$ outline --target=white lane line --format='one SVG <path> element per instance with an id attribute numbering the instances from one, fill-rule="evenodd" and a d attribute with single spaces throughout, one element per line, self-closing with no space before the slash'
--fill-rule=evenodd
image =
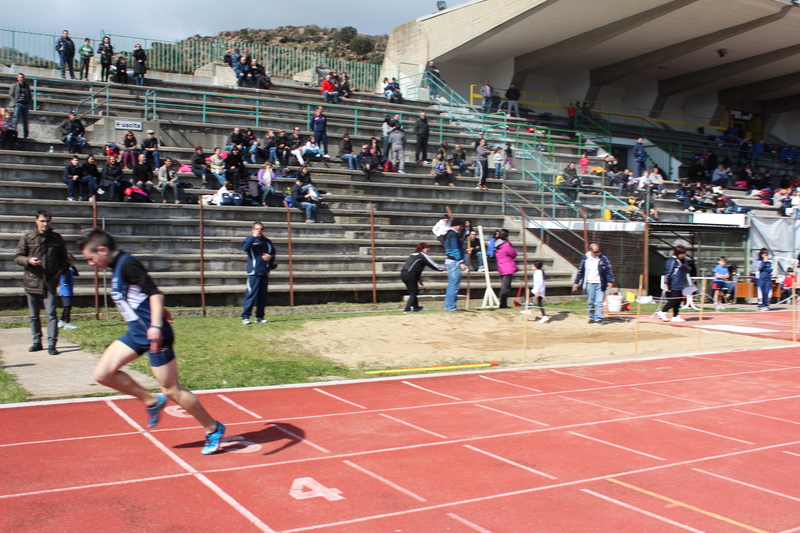
<path id="1" fill-rule="evenodd" d="M 742 413 L 755 416 L 771 419 L 779 421 L 793 424 L 800 425 L 800 422 L 785 419 L 756 413 L 754 413 L 733 408 L 732 411 L 736 411 Z"/>
<path id="2" fill-rule="evenodd" d="M 280 424 L 276 423 L 272 423 L 272 426 L 281 431 L 285 433 L 298 441 L 303 442 L 312 447 L 324 453 L 331 453 L 330 451 L 310 441 L 304 437 L 296 434 L 288 429 L 283 428 Z"/>
<path id="3" fill-rule="evenodd" d="M 454 400 L 461 401 L 461 399 L 453 396 L 438 392 L 434 391 L 413 383 L 406 381 L 402 381 L 402 383 L 409 385 L 418 389 L 438 395 L 449 398 Z"/>
<path id="4" fill-rule="evenodd" d="M 634 413 L 598 404 L 565 396 L 561 395 L 557 397 L 569 400 L 586 404 L 618 412 L 629 415 L 633 415 Z"/>
<path id="5" fill-rule="evenodd" d="M 106 403 L 135 429 L 139 430 L 143 436 L 179 465 L 193 475 L 213 492 L 232 507 L 250 522 L 260 530 L 265 533 L 277 533 L 273 529 L 268 526 L 241 504 L 209 479 L 204 474 L 199 472 L 169 449 L 162 443 L 145 430 L 136 422 L 110 400 L 106 399 Z"/>
<path id="6" fill-rule="evenodd" d="M 774 495 L 795 501 L 800 502 L 800 498 L 778 492 L 742 481 L 731 478 L 696 468 L 692 468 L 692 470 L 725 480 L 751 488 L 765 492 Z"/>
<path id="7" fill-rule="evenodd" d="M 482 375 L 479 375 L 481 378 L 489 380 L 508 385 L 529 390 L 536 392 L 542 392 L 541 390 L 509 382 L 500 380 Z"/>
<path id="8" fill-rule="evenodd" d="M 449 438 L 445 436 L 426 429 L 405 421 L 391 416 L 383 413 L 381 413 L 381 416 L 392 420 L 399 423 L 413 428 L 418 430 L 432 435 L 444 439 Z"/>
<path id="9" fill-rule="evenodd" d="M 496 459 L 511 465 L 541 476 L 545 477 L 549 479 L 559 479 L 556 477 L 537 470 L 518 463 L 470 445 L 464 445 L 464 447 Z"/>
<path id="10" fill-rule="evenodd" d="M 361 405 L 342 398 L 340 397 L 318 388 L 314 388 L 313 390 L 343 402 L 352 405 L 361 409 L 366 409 L 368 408 Z"/>
<path id="11" fill-rule="evenodd" d="M 561 371 L 550 369 L 550 371 L 556 373 L 576 378 L 593 381 L 610 385 L 616 385 L 615 383 L 597 379 L 593 378 L 590 378 Z"/>
<path id="12" fill-rule="evenodd" d="M 242 406 L 230 399 L 226 396 L 221 394 L 216 395 L 226 402 L 230 404 L 240 410 L 252 416 L 257 419 L 261 419 L 264 418 Z"/>
<path id="13" fill-rule="evenodd" d="M 45 494 L 62 492 L 83 489 L 122 485 L 130 484 L 134 483 L 160 480 L 191 476 L 193 474 L 187 471 L 186 473 L 174 474 L 168 475 L 111 482 L 100 483 L 43 490 L 29 492 L 4 495 L 0 495 L 0 499 L 6 499 L 19 497 Z"/>
<path id="14" fill-rule="evenodd" d="M 709 402 L 699 401 L 701 400 L 690 399 L 672 395 L 638 388 L 632 386 L 631 389 L 656 395 L 658 395 L 689 402 L 704 405 L 714 405 Z"/>
<path id="15" fill-rule="evenodd" d="M 791 455 L 795 456 L 800 457 L 800 454 L 787 451 L 783 451 L 783 453 L 790 455 Z"/>
<path id="16" fill-rule="evenodd" d="M 548 424 L 531 419 L 514 414 L 490 407 L 479 404 L 474 404 L 475 406 L 509 416 L 530 422 L 532 422 L 544 426 L 550 426 Z"/>
<path id="17" fill-rule="evenodd" d="M 794 528 L 780 532 L 778 533 L 795 533 L 800 532 L 800 527 L 795 527 L 797 528 Z"/>
<path id="18" fill-rule="evenodd" d="M 692 356 L 692 358 L 705 360 L 717 362 L 726 362 L 744 364 L 773 367 L 774 368 L 778 367 L 786 369 L 787 368 L 796 368 L 796 367 L 774 363 L 766 363 L 734 360 L 717 358 L 706 357 L 698 356 Z"/>
<path id="19" fill-rule="evenodd" d="M 426 502 L 427 500 L 411 491 L 406 489 L 383 477 L 371 471 L 348 460 L 342 461 L 349 466 L 376 479 L 397 490 L 421 502 Z"/>
<path id="20" fill-rule="evenodd" d="M 29 445 L 44 444 L 58 442 L 91 439 L 133 435 L 137 435 L 139 432 L 127 432 L 125 433 L 97 435 L 93 435 L 80 437 L 70 437 L 66 438 L 35 441 L 14 443 L 0 444 L 0 448 L 24 445 Z"/>
<path id="21" fill-rule="evenodd" d="M 656 459 L 661 461 L 665 461 L 666 459 L 660 457 L 636 450 L 603 440 L 592 437 L 582 434 L 576 432 L 568 431 L 567 433 L 604 444 L 638 454 L 651 458 Z"/>
<path id="22" fill-rule="evenodd" d="M 615 504 L 628 509 L 645 515 L 680 528 L 689 531 L 696 533 L 706 533 L 702 531 L 655 514 L 645 510 L 606 496 L 588 489 L 581 489 L 582 492 L 589 494 Z"/>
<path id="23" fill-rule="evenodd" d="M 755 443 L 711 432 L 693 427 L 675 423 L 659 419 L 654 419 L 655 421 L 666 424 L 690 430 L 714 436 L 750 445 L 755 445 Z"/>
<path id="24" fill-rule="evenodd" d="M 465 525 L 471 528 L 479 533 L 492 533 L 492 532 L 457 515 L 453 513 L 448 513 L 448 516 Z"/>

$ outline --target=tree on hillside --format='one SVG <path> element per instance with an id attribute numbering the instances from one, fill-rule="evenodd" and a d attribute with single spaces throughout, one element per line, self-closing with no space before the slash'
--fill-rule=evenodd
<path id="1" fill-rule="evenodd" d="M 357 31 L 355 27 L 350 26 L 346 26 L 339 30 L 336 34 L 335 38 L 341 42 L 345 44 L 350 43 L 357 35 Z"/>
<path id="2" fill-rule="evenodd" d="M 350 42 L 350 48 L 353 52 L 362 56 L 366 55 L 373 51 L 375 47 L 375 41 L 373 38 L 366 36 L 360 35 L 353 38 Z"/>

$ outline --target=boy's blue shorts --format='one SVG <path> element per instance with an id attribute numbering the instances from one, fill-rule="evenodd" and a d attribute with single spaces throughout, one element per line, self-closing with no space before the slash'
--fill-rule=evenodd
<path id="1" fill-rule="evenodd" d="M 147 351 L 149 358 L 151 367 L 159 367 L 168 363 L 174 359 L 175 355 L 172 347 L 174 343 L 174 337 L 163 338 L 161 349 L 155 353 L 149 352 L 150 346 L 149 344 L 144 345 L 136 343 L 133 337 L 130 333 L 126 334 L 117 339 L 130 348 L 140 356 Z"/>

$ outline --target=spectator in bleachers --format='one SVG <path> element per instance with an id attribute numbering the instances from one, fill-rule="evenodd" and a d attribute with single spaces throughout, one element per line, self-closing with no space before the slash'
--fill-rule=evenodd
<path id="1" fill-rule="evenodd" d="M 298 160 L 302 166 L 304 164 L 302 156 L 307 156 L 323 158 L 322 147 L 317 143 L 315 135 L 311 135 L 305 145 L 301 149 L 301 156 L 298 156 Z"/>
<path id="2" fill-rule="evenodd" d="M 261 63 L 254 61 L 251 66 L 250 70 L 254 88 L 259 89 L 271 89 L 271 75 Z"/>
<path id="3" fill-rule="evenodd" d="M 394 92 L 395 88 L 397 88 L 396 81 L 390 81 L 386 76 L 383 81 L 383 94 L 387 100 L 391 101 L 392 96 Z"/>
<path id="4" fill-rule="evenodd" d="M 331 75 L 327 74 L 321 83 L 320 87 L 321 89 L 321 93 L 326 103 L 330 101 L 329 99 L 332 99 L 334 104 L 339 102 L 339 94 L 336 88 L 331 80 Z"/>
<path id="5" fill-rule="evenodd" d="M 568 128 L 573 131 L 575 128 L 576 106 L 572 103 L 570 103 L 567 108 L 568 122 Z"/>
<path id="6" fill-rule="evenodd" d="M 519 100 L 521 96 L 520 91 L 516 87 L 515 83 L 511 83 L 506 91 L 505 95 L 507 100 L 507 115 L 511 117 L 512 110 L 515 112 L 517 117 L 520 118 L 519 105 Z"/>
<path id="7" fill-rule="evenodd" d="M 652 188 L 652 182 L 650 178 L 650 172 L 645 169 L 642 174 L 637 180 L 636 188 L 639 190 L 643 190 L 649 193 Z"/>
<path id="8" fill-rule="evenodd" d="M 232 51 L 231 49 L 227 49 L 223 57 L 223 63 L 228 65 L 228 66 L 232 68 L 233 66 Z"/>
<path id="9" fill-rule="evenodd" d="M 194 175 L 202 179 L 202 186 L 207 187 L 207 175 L 209 171 L 207 163 L 202 146 L 194 146 L 194 154 L 192 155 L 190 160 L 191 170 Z"/>
<path id="10" fill-rule="evenodd" d="M 271 162 L 267 161 L 264 165 L 263 168 L 258 171 L 257 178 L 258 186 L 261 197 L 261 203 L 262 207 L 267 207 L 270 197 L 280 206 L 279 200 L 275 191 L 276 176 Z"/>
<path id="11" fill-rule="evenodd" d="M 730 168 L 726 169 L 724 165 L 720 164 L 713 172 L 711 178 L 711 185 L 718 186 L 724 188 L 728 186 L 730 178 L 732 174 Z"/>
<path id="12" fill-rule="evenodd" d="M 684 212 L 690 212 L 694 211 L 694 207 L 692 205 L 695 191 L 694 188 L 689 180 L 683 180 L 681 183 L 675 193 L 675 199 L 683 204 Z"/>
<path id="13" fill-rule="evenodd" d="M 246 57 L 242 56 L 237 63 L 234 64 L 233 69 L 237 77 L 237 83 L 238 87 L 243 87 L 246 81 L 251 89 L 253 87 L 253 79 L 250 72 L 250 68 L 246 61 Z"/>
<path id="14" fill-rule="evenodd" d="M 112 155 L 108 157 L 107 161 L 103 167 L 102 174 L 103 181 L 101 183 L 105 186 L 109 187 L 109 196 L 112 201 L 119 201 L 121 198 L 121 193 L 120 186 L 123 190 L 128 187 L 131 183 L 122 180 L 123 174 L 123 170 L 118 161 L 117 157 Z"/>
<path id="15" fill-rule="evenodd" d="M 434 185 L 438 185 L 445 180 L 448 186 L 454 186 L 453 179 L 453 171 L 448 161 L 440 151 L 435 157 L 433 161 L 432 170 L 434 177 Z"/>
<path id="16" fill-rule="evenodd" d="M 763 139 L 756 143 L 753 147 L 753 161 L 759 161 L 761 154 L 769 151 L 767 145 Z"/>
<path id="17" fill-rule="evenodd" d="M 588 172 L 588 166 L 591 162 L 591 159 L 589 157 L 587 152 L 584 152 L 579 160 L 579 164 L 581 169 L 581 174 L 587 174 Z"/>
<path id="18" fill-rule="evenodd" d="M 359 166 L 363 171 L 367 182 L 371 182 L 371 172 L 379 168 L 379 164 L 376 157 L 371 153 L 369 144 L 365 144 L 362 146 L 362 150 L 357 157 L 357 162 Z"/>
<path id="19" fill-rule="evenodd" d="M 392 127 L 391 123 L 392 119 L 390 115 L 386 115 L 381 125 L 382 133 L 382 137 L 381 137 L 383 149 L 383 153 L 388 153 L 388 134 L 392 132 Z"/>
<path id="20" fill-rule="evenodd" d="M 506 146 L 504 150 L 505 154 L 505 161 L 504 161 L 506 168 L 515 169 L 513 161 L 513 150 L 511 142 L 506 142 Z"/>
<path id="21" fill-rule="evenodd" d="M 7 150 L 14 150 L 16 147 L 18 135 L 16 125 L 11 114 L 4 108 L 0 108 L 0 149 Z"/>
<path id="22" fill-rule="evenodd" d="M 245 141 L 241 148 L 243 148 L 242 155 L 249 155 L 251 164 L 257 164 L 257 156 L 260 150 L 260 144 L 252 130 L 253 129 L 248 128 L 244 134 Z"/>
<path id="23" fill-rule="evenodd" d="M 434 61 L 430 60 L 425 70 L 424 77 L 424 82 L 427 86 L 429 91 L 429 96 L 431 100 L 435 100 L 438 96 L 438 84 L 443 82 L 440 71 L 436 66 Z"/>
<path id="24" fill-rule="evenodd" d="M 797 149 L 795 146 L 787 144 L 779 150 L 780 160 L 785 163 L 789 164 L 793 164 L 797 161 L 798 153 Z"/>
<path id="25" fill-rule="evenodd" d="M 502 179 L 503 175 L 503 167 L 505 160 L 505 154 L 502 147 L 497 146 L 494 150 L 493 156 L 494 170 L 494 177 L 497 179 Z"/>
<path id="26" fill-rule="evenodd" d="M 786 269 L 786 274 L 781 283 L 781 300 L 789 299 L 793 292 L 795 296 L 800 296 L 800 286 L 798 285 L 797 278 L 794 274 L 794 269 L 790 267 Z"/>
<path id="27" fill-rule="evenodd" d="M 352 90 L 350 86 L 350 82 L 349 77 L 347 73 L 343 72 L 341 75 L 339 88 L 340 96 L 347 98 L 351 97 L 352 93 Z"/>
<path id="28" fill-rule="evenodd" d="M 84 80 L 88 80 L 89 70 L 91 59 L 94 55 L 94 51 L 90 44 L 90 39 L 85 37 L 84 44 L 80 47 L 79 52 L 80 62 L 79 79 Z"/>
<path id="29" fill-rule="evenodd" d="M 232 190 L 237 188 L 247 181 L 247 172 L 242 154 L 239 148 L 235 146 L 225 159 L 225 173 L 227 180 L 231 184 L 228 188 Z"/>
<path id="30" fill-rule="evenodd" d="M 122 84 L 128 84 L 127 66 L 125 56 L 120 55 L 117 60 L 115 64 L 116 76 L 116 82 Z"/>
<path id="31" fill-rule="evenodd" d="M 21 122 L 22 128 L 23 138 L 29 138 L 29 128 L 28 123 L 30 106 L 32 105 L 32 94 L 31 89 L 25 80 L 25 76 L 22 72 L 17 75 L 17 83 L 12 84 L 9 93 L 9 107 L 13 106 L 14 111 L 13 114 L 14 131 L 17 132 Z"/>
<path id="32" fill-rule="evenodd" d="M 709 179 L 717 168 L 719 164 L 719 159 L 717 155 L 711 150 L 709 150 L 706 155 L 705 159 L 706 175 Z"/>
<path id="33" fill-rule="evenodd" d="M 744 137 L 740 143 L 738 149 L 738 159 L 737 164 L 740 168 L 744 164 L 750 162 L 752 158 L 752 154 L 753 146 L 752 141 L 748 137 Z"/>
<path id="34" fill-rule="evenodd" d="M 134 64 L 133 68 L 135 84 L 139 86 L 144 86 L 145 82 L 145 75 L 147 71 L 147 55 L 138 42 L 134 47 L 133 56 Z"/>
<path id="35" fill-rule="evenodd" d="M 291 190 L 291 201 L 294 207 L 295 207 L 305 210 L 306 218 L 306 223 L 313 223 L 317 221 L 317 212 L 318 208 L 317 204 L 313 199 L 313 193 L 307 189 L 303 191 L 304 186 L 302 178 L 298 176 Z"/>
<path id="36" fill-rule="evenodd" d="M 82 175 L 81 180 L 84 185 L 84 191 L 86 191 L 88 200 L 92 202 L 96 193 L 103 194 L 103 190 L 99 187 L 102 181 L 102 177 L 96 165 L 94 155 L 89 155 L 86 161 L 81 166 Z"/>
<path id="37" fill-rule="evenodd" d="M 451 161 L 454 165 L 458 166 L 462 174 L 466 171 L 468 166 L 466 160 L 466 155 L 461 145 L 457 143 L 451 153 Z"/>
<path id="38" fill-rule="evenodd" d="M 478 138 L 475 140 L 474 145 L 474 149 L 478 149 L 477 148 L 481 143 L 481 141 L 485 141 L 485 135 L 483 131 L 479 131 L 481 132 L 478 132 Z"/>
<path id="39" fill-rule="evenodd" d="M 159 151 L 159 143 L 155 135 L 154 130 L 148 130 L 146 133 L 146 137 L 141 144 L 144 155 L 153 162 L 152 168 L 155 170 L 161 166 Z"/>
<path id="40" fill-rule="evenodd" d="M 575 202 L 577 199 L 580 183 L 580 179 L 578 175 L 576 165 L 574 162 L 570 162 L 562 171 L 563 180 L 560 185 L 560 188 L 570 202 Z"/>
<path id="41" fill-rule="evenodd" d="M 696 155 L 693 160 L 693 161 L 688 170 L 687 174 L 687 178 L 692 181 L 699 181 L 704 182 L 707 178 L 704 162 L 704 157 L 701 155 Z"/>
<path id="42" fill-rule="evenodd" d="M 658 166 L 654 166 L 651 170 L 650 175 L 650 179 L 652 186 L 652 190 L 657 198 L 663 198 L 664 186 L 665 181 L 661 170 Z"/>
<path id="43" fill-rule="evenodd" d="M 389 143 L 391 151 L 387 158 L 388 160 L 392 161 L 396 172 L 405 174 L 405 153 L 406 137 L 402 127 L 398 125 L 392 131 L 389 135 Z"/>
<path id="44" fill-rule="evenodd" d="M 486 182 L 488 178 L 488 158 L 491 151 L 487 146 L 486 138 L 480 137 L 478 146 L 476 148 L 477 161 L 476 174 L 478 178 L 478 182 L 476 186 L 477 189 L 488 189 Z"/>
<path id="45" fill-rule="evenodd" d="M 225 170 L 225 159 L 221 156 L 222 152 L 221 148 L 215 148 L 209 162 L 209 169 L 212 175 L 218 179 L 220 187 L 224 186 L 226 181 Z"/>
<path id="46" fill-rule="evenodd" d="M 81 121 L 77 119 L 75 113 L 71 112 L 65 120 L 59 125 L 58 129 L 62 137 L 62 142 L 64 142 L 66 151 L 70 153 L 81 153 L 87 141 L 84 137 L 85 129 Z"/>
<path id="47" fill-rule="evenodd" d="M 127 131 L 121 143 L 123 147 L 122 160 L 124 170 L 129 170 L 136 164 L 137 158 L 137 153 L 135 149 L 138 143 L 138 142 L 132 131 Z"/>
<path id="48" fill-rule="evenodd" d="M 278 133 L 275 138 L 276 151 L 276 155 L 279 165 L 288 166 L 288 159 L 290 152 L 289 143 L 289 139 L 284 129 L 279 129 Z"/>
<path id="49" fill-rule="evenodd" d="M 417 141 L 415 155 L 415 162 L 420 163 L 429 162 L 428 155 L 428 141 L 430 133 L 430 130 L 426 114 L 423 110 L 420 114 L 414 125 L 414 131 Z"/>
<path id="50" fill-rule="evenodd" d="M 309 130 L 313 132 L 315 138 L 318 144 L 322 147 L 324 156 L 328 157 L 328 147 L 327 124 L 327 118 L 323 111 L 323 106 L 317 106 L 315 113 L 310 119 Z"/>
<path id="51" fill-rule="evenodd" d="M 55 48 L 59 55 L 60 63 L 61 77 L 66 79 L 66 74 L 65 69 L 68 67 L 71 79 L 75 79 L 74 72 L 74 57 L 76 50 L 75 44 L 74 43 L 69 36 L 68 30 L 63 30 L 60 38 L 56 41 Z"/>
<path id="52" fill-rule="evenodd" d="M 476 258 L 478 267 L 477 271 L 482 273 L 485 269 L 484 262 L 479 239 L 478 238 L 478 232 L 475 230 L 470 230 L 467 232 L 465 228 L 464 233 L 466 233 L 465 240 L 465 248 L 466 260 L 469 268 L 472 268 L 472 257 Z"/>
<path id="53" fill-rule="evenodd" d="M 640 137 L 637 141 L 634 146 L 633 153 L 635 162 L 637 166 L 636 171 L 636 178 L 642 176 L 646 167 L 647 158 L 647 154 L 643 145 L 644 138 Z"/>
<path id="54" fill-rule="evenodd" d="M 299 125 L 293 128 L 293 133 L 289 136 L 288 141 L 288 147 L 291 154 L 295 156 L 298 160 L 298 164 L 303 165 L 302 157 L 297 157 L 298 153 L 302 154 L 302 149 L 305 144 L 305 140 L 301 134 Z M 287 160 L 287 167 L 289 163 Z"/>
<path id="55" fill-rule="evenodd" d="M 110 70 L 114 54 L 114 50 L 109 36 L 105 36 L 98 48 L 98 52 L 101 68 L 101 73 L 100 77 L 102 82 L 108 82 L 110 74 Z"/>
<path id="56" fill-rule="evenodd" d="M 145 153 L 139 154 L 137 164 L 133 166 L 131 180 L 133 185 L 146 192 L 149 196 L 153 188 L 153 167 L 148 162 Z"/>
<path id="57" fill-rule="evenodd" d="M 352 145 L 349 134 L 345 132 L 339 144 L 339 151 L 337 155 L 339 158 L 346 161 L 350 170 L 357 170 L 358 166 L 358 156 L 354 154 Z"/>
<path id="58" fill-rule="evenodd" d="M 382 165 L 385 161 L 384 157 L 384 153 L 379 146 L 377 138 L 371 137 L 369 145 L 369 150 L 378 165 Z M 389 156 L 388 150 L 385 154 L 387 160 Z"/>
<path id="59" fill-rule="evenodd" d="M 488 79 L 484 83 L 479 92 L 483 99 L 482 105 L 481 112 L 485 114 L 490 112 L 491 110 L 492 97 L 494 93 L 494 90 L 490 83 Z"/>
<path id="60" fill-rule="evenodd" d="M 230 61 L 230 66 L 232 67 L 238 63 L 239 63 L 242 56 L 241 52 L 238 48 L 234 48 L 232 54 L 230 55 L 231 63 Z"/>
<path id="61" fill-rule="evenodd" d="M 246 137 L 244 133 L 242 133 L 240 127 L 234 127 L 232 131 L 229 135 L 226 143 L 225 150 L 226 152 L 230 152 L 234 147 L 238 146 L 240 149 L 244 147 L 246 143 Z"/>
<path id="62" fill-rule="evenodd" d="M 163 203 L 167 203 L 166 194 L 168 189 L 171 188 L 173 192 L 175 205 L 180 203 L 177 175 L 176 162 L 171 158 L 169 157 L 165 159 L 164 165 L 159 168 L 158 173 L 158 184 Z"/>
<path id="63" fill-rule="evenodd" d="M 67 200 L 71 201 L 75 201 L 75 192 L 76 186 L 79 197 L 79 200 L 83 200 L 83 191 L 84 185 L 81 180 L 82 176 L 82 169 L 77 155 L 73 155 L 65 166 L 62 177 L 62 180 L 68 188 L 68 193 Z"/>
<path id="64" fill-rule="evenodd" d="M 274 164 L 278 159 L 277 155 L 276 136 L 274 130 L 269 130 L 265 136 L 264 141 L 263 152 L 268 161 Z"/>

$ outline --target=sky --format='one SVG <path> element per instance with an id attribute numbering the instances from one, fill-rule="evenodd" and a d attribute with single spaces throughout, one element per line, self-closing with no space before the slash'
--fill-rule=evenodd
<path id="1" fill-rule="evenodd" d="M 217 0 L 138 0 L 133 4 L 91 4 L 85 9 L 76 9 L 77 3 L 60 0 L 16 2 L 13 9 L 5 9 L 1 23 L 3 27 L 53 32 L 69 29 L 71 37 L 96 37 L 101 29 L 110 34 L 177 40 L 198 34 L 202 36 L 215 35 L 221 31 L 246 28 L 265 29 L 288 25 L 296 26 L 309 25 L 332 28 L 352 26 L 362 33 L 374 35 L 390 34 L 392 27 L 436 11 L 436 0 L 404 0 L 400 2 L 375 0 L 304 0 L 300 2 L 271 0 L 240 4 L 236 17 L 231 6 Z M 448 2 L 449 7 L 461 2 Z"/>

